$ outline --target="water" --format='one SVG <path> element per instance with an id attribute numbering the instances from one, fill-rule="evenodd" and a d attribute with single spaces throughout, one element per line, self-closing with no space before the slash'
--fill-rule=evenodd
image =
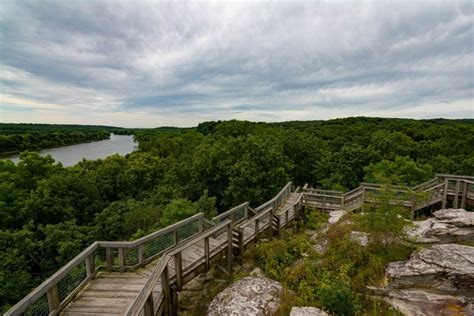
<path id="1" fill-rule="evenodd" d="M 138 148 L 138 144 L 133 141 L 133 136 L 127 135 L 117 135 L 111 134 L 110 139 L 86 143 L 72 145 L 55 148 L 40 150 L 39 153 L 42 156 L 51 155 L 55 161 L 60 162 L 66 167 L 74 165 L 79 162 L 84 158 L 91 160 L 104 158 L 113 154 L 125 155 L 132 152 Z M 7 158 L 14 162 L 15 164 L 19 162 L 19 155 L 15 155 Z"/>

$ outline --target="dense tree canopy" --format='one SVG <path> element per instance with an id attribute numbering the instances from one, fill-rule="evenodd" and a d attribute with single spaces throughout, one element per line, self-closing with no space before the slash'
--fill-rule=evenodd
<path id="1" fill-rule="evenodd" d="M 367 118 L 347 118 L 328 121 L 292 122 L 266 124 L 241 121 L 207 122 L 190 129 L 165 128 L 134 131 L 141 148 L 125 157 L 115 155 L 102 160 L 90 161 L 85 160 L 72 167 L 65 168 L 50 157 L 44 157 L 31 153 L 23 153 L 17 166 L 6 160 L 0 162 L 0 300 L 5 308 L 15 302 L 95 239 L 129 240 L 201 211 L 210 216 L 248 200 L 254 207 L 274 196 L 290 179 L 299 186 L 307 182 L 316 187 L 339 189 L 352 189 L 362 182 L 389 178 L 392 184 L 412 185 L 430 178 L 436 173 L 474 174 L 474 120 L 414 120 Z M 24 141 L 35 133 L 30 131 L 27 135 L 13 132 L 13 146 L 7 147 L 0 138 L 0 151 L 23 149 Z"/>

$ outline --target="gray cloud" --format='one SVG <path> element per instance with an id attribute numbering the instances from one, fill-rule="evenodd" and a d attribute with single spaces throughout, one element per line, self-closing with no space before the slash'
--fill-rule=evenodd
<path id="1" fill-rule="evenodd" d="M 236 118 L 258 120 L 321 119 L 353 115 L 403 116 L 408 117 L 474 117 L 473 99 L 474 89 L 474 6 L 471 1 L 448 2 L 399 2 L 371 1 L 342 3 L 322 1 L 289 3 L 153 2 L 111 1 L 5 1 L 0 4 L 1 86 L 1 121 L 17 121 L 93 123 L 132 126 L 178 125 L 189 126 L 203 120 Z M 32 110 L 26 116 L 25 109 Z"/>

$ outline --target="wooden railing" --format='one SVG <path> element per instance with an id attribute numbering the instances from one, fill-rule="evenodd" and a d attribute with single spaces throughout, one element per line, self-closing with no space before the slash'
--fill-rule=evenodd
<path id="1" fill-rule="evenodd" d="M 290 195 L 293 186 L 290 181 L 275 197 L 252 210 L 247 201 L 207 221 L 201 212 L 189 218 L 134 241 L 124 242 L 96 241 L 29 294 L 4 315 L 33 315 L 58 314 L 100 269 L 124 271 L 141 267 L 161 257 L 156 264 L 144 287 L 127 311 L 127 315 L 154 315 L 162 311 L 168 312 L 171 308 L 176 308 L 176 294 L 172 289 L 178 290 L 201 269 L 208 270 L 212 261 L 227 256 L 227 272 L 230 274 L 234 248 L 241 258 L 246 245 L 258 240 L 261 234 L 268 233 L 269 238 L 296 217 L 303 204 L 315 206 L 328 210 L 335 209 L 352 210 L 362 206 L 364 202 L 375 202 L 382 188 L 380 184 L 363 183 L 356 189 L 344 193 L 336 191 L 313 189 L 305 185 L 299 195 L 293 195 L 290 204 L 284 202 Z M 394 187 L 398 202 L 414 210 L 442 201 L 444 209 L 449 199 L 454 207 L 474 204 L 474 177 L 437 174 L 435 178 L 409 189 Z M 205 253 L 190 265 L 183 264 L 183 252 L 201 242 Z M 408 194 L 412 194 L 411 199 L 400 198 Z M 293 193 L 300 192 L 299 186 Z"/>
<path id="2" fill-rule="evenodd" d="M 89 280 L 93 278 L 100 269 L 115 270 L 123 271 L 127 269 L 133 269 L 143 266 L 159 257 L 167 250 L 185 241 L 192 236 L 203 231 L 204 214 L 200 213 L 191 217 L 131 242 L 124 242 L 96 241 L 78 255 L 40 285 L 8 311 L 5 315 L 34 314 L 32 315 L 56 314 L 65 307 Z"/>
<path id="3" fill-rule="evenodd" d="M 391 203 L 405 206 L 413 211 L 420 209 L 439 202 L 443 202 L 443 208 L 445 208 L 449 199 L 453 201 L 452 206 L 464 208 L 467 203 L 473 204 L 474 200 L 474 177 L 470 176 L 464 176 L 436 174 L 435 178 L 410 188 L 398 186 L 391 186 L 390 189 L 394 194 L 394 198 Z M 303 188 L 305 205 L 315 206 L 324 210 L 343 210 L 350 211 L 359 208 L 365 203 L 377 203 L 377 198 L 380 194 L 383 186 L 379 184 L 369 183 L 363 183 L 358 187 L 345 193 L 336 191 L 308 188 L 307 185 Z"/>
<path id="4" fill-rule="evenodd" d="M 249 210 L 249 202 L 245 202 L 233 208 L 232 208 L 227 211 L 216 216 L 212 218 L 212 221 L 216 224 L 220 223 L 228 219 L 232 221 L 234 225 L 250 217 Z"/>
<path id="5" fill-rule="evenodd" d="M 229 274 L 232 268 L 232 221 L 227 219 L 209 230 L 196 236 L 191 240 L 165 253 L 159 260 L 138 296 L 126 311 L 125 315 L 154 315 L 163 312 L 168 315 L 171 308 L 177 308 L 172 303 L 172 298 L 173 294 L 170 289 L 172 284 L 176 285 L 175 290 L 180 291 L 187 280 L 193 277 L 192 273 L 197 273 L 199 266 L 202 266 L 205 271 L 209 270 L 211 262 L 224 253 L 227 259 L 227 270 Z M 182 259 L 184 251 L 199 243 L 204 243 L 205 254 L 193 262 L 189 265 L 185 266 Z M 211 238 L 218 241 L 217 243 L 210 243 Z"/>

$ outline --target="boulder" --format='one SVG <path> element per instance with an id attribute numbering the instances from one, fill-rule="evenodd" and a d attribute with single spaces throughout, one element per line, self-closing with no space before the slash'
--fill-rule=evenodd
<path id="1" fill-rule="evenodd" d="M 290 314 L 290 316 L 327 316 L 329 315 L 325 312 L 315 307 L 292 307 Z"/>
<path id="2" fill-rule="evenodd" d="M 464 245 L 452 244 L 438 244 L 413 253 L 409 260 L 405 261 L 389 263 L 386 272 L 387 287 L 400 289 L 410 287 L 428 287 L 440 289 L 448 291 L 474 291 L 474 247 Z"/>
<path id="3" fill-rule="evenodd" d="M 376 294 L 395 308 L 407 316 L 430 315 L 474 315 L 474 299 L 471 297 L 467 297 L 445 294 L 434 293 L 424 290 L 419 289 L 401 290 L 393 290 L 373 289 Z"/>
<path id="4" fill-rule="evenodd" d="M 282 285 L 278 282 L 266 278 L 256 277 L 247 277 L 235 282 L 218 294 L 209 305 L 207 315 L 272 315 L 276 313 L 281 301 L 280 297 L 282 289 Z"/>
<path id="5" fill-rule="evenodd" d="M 407 235 L 410 240 L 421 243 L 449 243 L 467 240 L 474 240 L 474 212 L 468 212 L 463 209 L 444 209 L 433 213 L 434 218 L 430 218 L 424 221 L 418 221 L 414 222 L 414 225 L 406 230 Z"/>

